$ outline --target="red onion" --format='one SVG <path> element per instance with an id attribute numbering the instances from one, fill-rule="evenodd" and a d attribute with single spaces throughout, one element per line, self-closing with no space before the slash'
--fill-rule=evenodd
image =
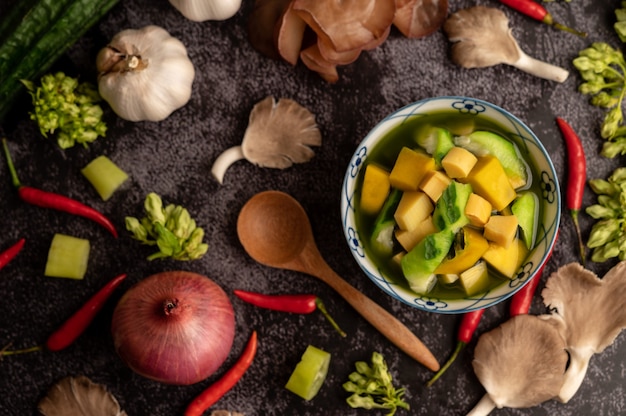
<path id="1" fill-rule="evenodd" d="M 114 311 L 112 319 L 112 332 L 115 349 L 124 362 L 134 371 L 147 378 L 170 384 L 187 385 L 204 380 L 216 371 L 226 359 L 232 347 L 235 329 L 234 311 L 231 302 L 221 287 L 207 277 L 195 273 L 183 271 L 156 273 L 134 285 L 121 298 Z"/>

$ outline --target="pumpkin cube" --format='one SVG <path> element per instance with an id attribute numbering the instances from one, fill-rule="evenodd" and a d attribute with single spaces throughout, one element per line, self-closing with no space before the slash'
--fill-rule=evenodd
<path id="1" fill-rule="evenodd" d="M 466 178 L 460 178 L 459 180 L 470 184 L 474 192 L 481 196 L 491 203 L 496 210 L 500 211 L 509 205 L 517 196 L 516 192 L 511 185 L 502 165 L 496 157 L 492 155 L 479 157 L 477 162 Z"/>
<path id="2" fill-rule="evenodd" d="M 390 189 L 389 172 L 375 164 L 368 164 L 365 169 L 361 192 L 361 208 L 363 212 L 369 215 L 374 215 L 379 212 L 389 193 Z"/>
<path id="3" fill-rule="evenodd" d="M 471 225 L 481 228 L 484 226 L 491 216 L 492 210 L 492 206 L 487 200 L 476 194 L 472 193 L 469 197 L 466 206 L 465 210 L 465 214 L 470 221 Z"/>
<path id="4" fill-rule="evenodd" d="M 394 214 L 394 218 L 400 229 L 410 231 L 417 227 L 418 225 L 432 213 L 434 207 L 429 197 L 424 192 L 418 191 L 408 191 L 403 193 L 402 197 Z"/>
<path id="5" fill-rule="evenodd" d="M 463 227 L 462 231 L 463 235 L 463 248 L 457 250 L 453 258 L 447 258 L 439 265 L 435 271 L 438 274 L 460 274 L 473 266 L 481 257 L 489 247 L 489 243 L 479 230 L 468 227 Z"/>
<path id="6" fill-rule="evenodd" d="M 521 266 L 528 253 L 525 243 L 521 239 L 517 239 L 506 248 L 492 242 L 489 245 L 489 247 L 482 257 L 488 264 L 504 276 L 510 279 L 514 278 L 518 270 Z"/>
<path id="7" fill-rule="evenodd" d="M 407 252 L 417 245 L 420 241 L 428 235 L 438 231 L 434 224 L 432 216 L 429 216 L 421 222 L 413 229 L 411 231 L 396 229 L 395 234 L 396 239 Z"/>
<path id="8" fill-rule="evenodd" d="M 392 187 L 405 191 L 416 191 L 427 172 L 435 170 L 435 161 L 433 157 L 422 152 L 415 151 L 407 147 L 403 147 L 399 153 L 389 177 L 390 183 Z"/>
<path id="9" fill-rule="evenodd" d="M 441 164 L 446 173 L 449 177 L 454 179 L 459 178 L 465 178 L 476 164 L 478 159 L 473 153 L 461 147 L 453 147 L 442 160 Z"/>
<path id="10" fill-rule="evenodd" d="M 433 202 L 436 202 L 450 183 L 451 179 L 444 173 L 440 171 L 431 171 L 426 174 L 424 178 L 420 184 L 419 188 L 430 197 Z"/>
<path id="11" fill-rule="evenodd" d="M 514 215 L 492 215 L 484 226 L 484 236 L 486 239 L 506 248 L 513 242 L 517 233 L 518 223 L 517 217 Z"/>

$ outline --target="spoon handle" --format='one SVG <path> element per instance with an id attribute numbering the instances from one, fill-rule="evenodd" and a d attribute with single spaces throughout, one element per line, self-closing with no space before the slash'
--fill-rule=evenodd
<path id="1" fill-rule="evenodd" d="M 316 276 L 333 288 L 338 293 L 364 318 L 382 334 L 405 353 L 432 371 L 439 371 L 440 365 L 432 353 L 415 334 L 410 331 L 405 325 L 387 311 L 351 285 L 338 275 L 323 261 L 319 261 L 315 270 Z"/>

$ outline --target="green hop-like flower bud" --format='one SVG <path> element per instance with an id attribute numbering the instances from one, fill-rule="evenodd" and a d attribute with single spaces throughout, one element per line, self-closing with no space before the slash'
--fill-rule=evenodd
<path id="1" fill-rule="evenodd" d="M 621 231 L 621 221 L 616 219 L 606 219 L 597 222 L 593 225 L 590 234 L 587 244 L 588 248 L 595 248 L 603 246 L 617 237 Z"/>
<path id="2" fill-rule="evenodd" d="M 619 244 L 617 240 L 614 240 L 601 247 L 595 248 L 592 253 L 591 260 L 598 263 L 603 262 L 616 257 L 620 254 Z"/>
<path id="3" fill-rule="evenodd" d="M 127 230 L 131 232 L 134 238 L 142 242 L 146 242 L 148 238 L 148 233 L 146 229 L 140 222 L 137 218 L 133 217 L 125 217 L 125 226 Z"/>
<path id="4" fill-rule="evenodd" d="M 588 206 L 584 211 L 593 218 L 596 219 L 601 219 L 616 218 L 617 215 L 614 209 L 604 206 L 597 204 Z"/>
<path id="5" fill-rule="evenodd" d="M 144 204 L 144 208 L 146 213 L 148 217 L 152 223 L 156 223 L 165 224 L 166 220 L 164 213 L 162 201 L 159 195 L 155 193 L 149 193 L 146 198 Z"/>
<path id="6" fill-rule="evenodd" d="M 626 154 L 626 137 L 619 137 L 610 141 L 606 141 L 604 142 L 601 150 L 600 155 L 607 158 L 612 158 L 616 157 L 620 155 Z"/>

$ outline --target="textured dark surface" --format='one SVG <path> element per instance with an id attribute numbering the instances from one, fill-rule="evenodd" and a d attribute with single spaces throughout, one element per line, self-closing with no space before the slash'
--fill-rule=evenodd
<path id="1" fill-rule="evenodd" d="M 92 222 L 22 204 L 12 188 L 5 164 L 0 174 L 0 249 L 25 236 L 27 243 L 21 254 L 0 273 L 0 345 L 11 341 L 16 349 L 38 344 L 107 280 L 124 271 L 129 277 L 86 332 L 67 350 L 6 357 L 0 363 L 0 414 L 20 416 L 36 414 L 36 405 L 52 384 L 64 376 L 83 374 L 109 387 L 129 415 L 180 415 L 187 403 L 235 362 L 253 328 L 259 332 L 259 349 L 255 361 L 242 380 L 213 408 L 226 408 L 252 415 L 360 415 L 384 413 L 349 409 L 342 386 L 357 360 L 368 360 L 373 350 L 383 353 L 398 385 L 406 387 L 411 411 L 397 414 L 428 415 L 464 415 L 484 394 L 470 366 L 475 338 L 444 377 L 429 390 L 423 386 L 432 374 L 391 345 L 327 286 L 305 275 L 267 268 L 250 260 L 237 240 L 235 226 L 239 209 L 255 193 L 270 189 L 284 190 L 299 200 L 308 212 L 321 253 L 336 272 L 407 324 L 444 363 L 454 347 L 459 316 L 425 313 L 390 299 L 361 273 L 344 240 L 340 223 L 339 196 L 345 169 L 357 144 L 384 115 L 415 100 L 438 95 L 463 95 L 488 100 L 510 111 L 531 126 L 549 151 L 563 186 L 566 175 L 565 152 L 554 116 L 566 118 L 584 140 L 590 178 L 605 178 L 622 161 L 599 158 L 601 112 L 576 90 L 581 80 L 570 61 L 594 40 L 620 45 L 612 27 L 617 1 L 576 0 L 546 4 L 556 19 L 590 33 L 587 39 L 560 32 L 525 17 L 493 1 L 451 0 L 450 12 L 479 3 L 503 9 L 522 48 L 532 56 L 571 69 L 571 76 L 562 84 L 540 80 L 508 66 L 464 71 L 449 60 L 449 43 L 441 30 L 424 39 L 406 39 L 395 28 L 384 45 L 362 54 L 356 62 L 340 69 L 340 81 L 331 86 L 299 63 L 296 67 L 261 56 L 247 41 L 246 22 L 253 3 L 246 0 L 238 14 L 228 21 L 196 23 L 184 19 L 167 1 L 123 0 L 63 57 L 56 68 L 95 82 L 94 61 L 98 50 L 119 30 L 153 24 L 164 27 L 185 44 L 197 71 L 190 102 L 161 123 L 125 122 L 106 107 L 109 134 L 88 147 L 60 151 L 52 141 L 42 138 L 28 116 L 28 103 L 21 103 L 4 127 L 22 182 L 79 199 L 107 213 L 122 234 L 117 241 Z M 115 356 L 108 327 L 115 302 L 131 284 L 153 273 L 177 268 L 208 275 L 229 292 L 236 311 L 236 339 L 228 360 L 214 377 L 183 388 L 156 383 L 133 373 Z M 252 105 L 269 95 L 294 99 L 315 113 L 324 141 L 311 162 L 282 171 L 258 168 L 244 161 L 231 166 L 221 187 L 210 176 L 210 166 L 221 151 L 241 141 Z M 197 262 L 145 261 L 151 250 L 131 239 L 122 227 L 125 215 L 141 216 L 144 196 L 153 190 L 167 202 L 184 205 L 205 231 L 210 253 Z M 577 395 L 567 404 L 551 401 L 532 409 L 493 411 L 493 415 L 626 415 L 625 391 L 626 369 L 626 339 L 623 334 L 605 352 L 592 358 L 587 376 Z M 341 339 L 319 314 L 300 316 L 256 309 L 231 296 L 234 288 L 266 292 L 317 293 L 349 335 Z M 66 233 L 91 240 L 92 248 L 87 275 L 83 281 L 43 277 L 43 269 L 53 233 Z M 308 343 L 332 352 L 332 366 L 319 396 L 307 403 L 282 388 Z M 78 170 L 101 153 L 108 156 L 131 175 L 132 179 L 107 202 L 102 202 Z M 558 266 L 578 260 L 572 222 L 563 214 L 560 238 L 540 286 Z M 507 319 L 508 302 L 488 309 L 478 329 L 479 335 Z M 614 263 L 588 265 L 602 276 Z M 592 220 L 583 213 L 581 222 L 586 239 Z M 541 313 L 544 309 L 538 294 L 530 312 Z M 587 189 L 584 205 L 595 203 L 595 196 Z M 0 5 L 1 14 L 13 1 Z"/>

